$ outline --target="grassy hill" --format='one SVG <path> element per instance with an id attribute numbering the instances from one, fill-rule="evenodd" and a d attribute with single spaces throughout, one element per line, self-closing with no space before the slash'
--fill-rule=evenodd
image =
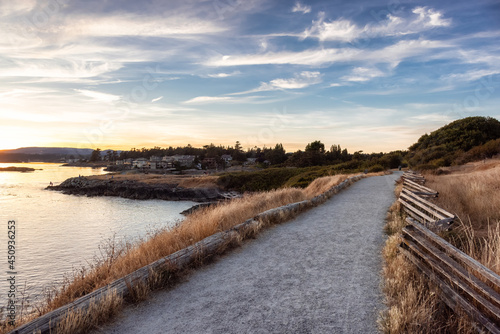
<path id="1" fill-rule="evenodd" d="M 471 161 L 489 158 L 496 154 L 500 153 L 500 123 L 497 119 L 490 117 L 468 117 L 453 122 L 419 138 L 418 142 L 410 147 L 406 158 L 410 165 L 416 168 L 425 169 L 430 169 L 464 163 Z"/>

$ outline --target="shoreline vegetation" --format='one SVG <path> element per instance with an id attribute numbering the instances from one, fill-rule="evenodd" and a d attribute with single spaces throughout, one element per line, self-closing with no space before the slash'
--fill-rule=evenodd
<path id="1" fill-rule="evenodd" d="M 263 192 L 247 193 L 241 197 L 219 203 L 208 207 L 204 207 L 187 216 L 182 223 L 172 228 L 159 230 L 153 233 L 149 237 L 134 244 L 117 244 L 110 242 L 106 248 L 103 258 L 91 264 L 87 267 L 74 272 L 72 276 L 67 277 L 63 285 L 49 292 L 44 303 L 36 308 L 36 314 L 22 320 L 23 324 L 31 320 L 67 304 L 141 268 L 157 260 L 174 253 L 218 232 L 226 231 L 254 217 L 263 212 L 289 204 L 309 200 L 328 191 L 348 178 L 348 175 L 335 175 L 317 178 L 305 188 L 293 188 L 287 187 Z M 67 318 L 58 329 L 58 333 L 70 333 L 85 332 L 96 325 L 85 321 L 81 318 L 91 319 L 99 318 L 99 314 L 92 314 L 80 315 L 68 314 Z M 98 313 L 106 310 L 106 316 L 98 320 L 102 323 L 117 312 L 124 301 L 119 296 L 113 295 L 101 305 L 94 305 L 90 313 Z M 159 287 L 157 282 L 151 282 L 151 285 L 138 287 L 132 302 L 139 301 L 146 298 L 151 290 Z M 170 285 L 176 281 L 175 273 L 166 274 L 170 277 L 163 277 L 163 282 L 160 286 Z M 286 214 L 274 223 L 279 223 L 291 218 Z M 14 329 L 3 325 L 1 333 Z M 255 230 L 249 238 L 253 236 L 259 232 Z M 235 245 L 227 245 L 234 247 L 242 240 L 238 240 Z M 80 324 L 75 328 L 74 323 Z"/>
<path id="2" fill-rule="evenodd" d="M 427 186 L 439 192 L 439 197 L 435 199 L 435 203 L 458 216 L 458 220 L 452 230 L 440 234 L 444 239 L 498 274 L 500 274 L 500 199 L 498 192 L 500 185 L 500 159 L 496 158 L 452 167 L 442 168 L 439 173 L 425 173 Z M 385 229 L 389 237 L 383 250 L 384 264 L 383 273 L 385 280 L 383 288 L 386 298 L 387 309 L 378 320 L 383 333 L 455 333 L 468 334 L 477 332 L 471 320 L 464 314 L 456 314 L 439 299 L 439 289 L 414 267 L 398 250 L 401 230 L 405 225 L 404 216 L 399 203 L 395 202 L 391 207 Z M 401 190 L 402 186 L 398 185 L 395 190 L 397 196 Z"/>
<path id="3" fill-rule="evenodd" d="M 149 199 L 158 199 L 175 201 L 180 200 L 199 202 L 215 202 L 241 196 L 247 192 L 267 191 L 286 187 L 291 188 L 305 188 L 317 178 L 338 174 L 361 172 L 357 169 L 346 169 L 333 165 L 331 166 L 318 166 L 298 168 L 284 167 L 269 168 L 252 171 L 243 171 L 223 172 L 213 175 L 185 175 L 127 172 L 114 173 L 103 175 L 85 176 L 70 178 L 58 185 L 49 186 L 45 189 L 60 191 L 66 194 L 92 196 L 116 196 L 125 198 L 142 200 Z"/>
<path id="4" fill-rule="evenodd" d="M 9 166 L 11 167 L 6 167 L 0 168 L 0 172 L 21 172 L 23 173 L 28 172 L 32 172 L 36 170 L 36 169 L 28 167 L 21 167 Z"/>

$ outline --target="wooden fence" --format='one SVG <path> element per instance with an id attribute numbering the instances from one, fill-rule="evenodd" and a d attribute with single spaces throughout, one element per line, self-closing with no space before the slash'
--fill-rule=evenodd
<path id="1" fill-rule="evenodd" d="M 125 298 L 134 294 L 134 288 L 142 284 L 147 284 L 150 278 L 159 273 L 178 271 L 187 268 L 193 264 L 199 264 L 205 259 L 222 251 L 232 242 L 245 239 L 253 235 L 264 226 L 283 221 L 293 217 L 305 209 L 319 205 L 326 201 L 339 191 L 347 187 L 352 183 L 361 179 L 365 175 L 357 175 L 347 179 L 324 193 L 309 200 L 293 203 L 280 207 L 268 210 L 226 231 L 220 232 L 206 238 L 190 246 L 141 268 L 130 274 L 92 292 L 68 304 L 46 314 L 13 330 L 8 334 L 43 334 L 56 332 L 57 325 L 73 312 L 85 313 L 90 307 L 105 299 L 111 293 L 116 293 L 120 298 Z"/>
<path id="2" fill-rule="evenodd" d="M 438 193 L 431 189 L 424 187 L 425 180 L 422 176 L 412 172 L 403 173 L 403 189 L 398 200 L 403 206 L 404 211 L 411 217 L 406 218 L 407 225 L 403 230 L 401 247 L 402 251 L 414 265 L 431 279 L 440 289 L 440 297 L 446 304 L 456 312 L 466 312 L 475 323 L 476 328 L 479 332 L 500 333 L 500 276 L 447 242 L 432 231 L 440 231 L 449 228 L 455 218 L 453 215 L 421 197 L 423 192 L 427 197 L 432 196 L 438 197 Z"/>

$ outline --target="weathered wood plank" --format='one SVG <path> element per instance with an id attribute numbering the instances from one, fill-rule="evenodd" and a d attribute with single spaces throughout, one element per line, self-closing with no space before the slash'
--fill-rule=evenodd
<path id="1" fill-rule="evenodd" d="M 420 185 L 410 180 L 405 179 L 404 182 L 405 183 L 411 185 L 416 188 L 419 189 L 424 192 L 433 193 L 438 193 L 438 192 L 434 190 L 429 188 L 422 185 Z"/>
<path id="2" fill-rule="evenodd" d="M 466 271 L 460 272 L 458 263 L 452 264 L 448 267 L 444 267 L 439 261 L 443 259 L 438 249 L 430 247 L 426 243 L 424 235 L 416 231 L 412 231 L 406 228 L 405 228 L 403 232 L 414 240 L 405 239 L 404 241 L 409 248 L 422 259 L 424 260 L 431 269 L 452 282 L 456 286 L 472 299 L 474 300 L 492 316 L 494 322 L 500 323 L 500 309 L 495 305 L 469 286 L 469 285 L 473 285 L 481 290 L 482 293 L 488 294 L 483 288 L 487 286 L 485 284 L 479 285 L 474 284 L 480 281 L 472 275 L 461 275 Z M 422 251 L 421 247 L 431 253 L 429 254 Z"/>
<path id="3" fill-rule="evenodd" d="M 499 308 L 500 306 L 500 294 L 482 281 L 466 270 L 459 263 L 436 247 L 419 231 L 414 229 L 413 225 L 408 225 L 403 229 L 403 233 L 408 233 L 409 230 L 410 232 L 409 236 L 413 239 L 432 255 L 452 270 L 463 279 L 470 282 L 468 283 L 480 292 Z"/>
<path id="4" fill-rule="evenodd" d="M 407 200 L 405 201 L 415 205 L 424 210 L 428 213 L 433 215 L 436 218 L 433 220 L 438 220 L 445 219 L 450 217 L 452 216 L 446 216 L 444 215 L 440 212 L 431 207 L 427 206 L 426 203 L 423 203 L 413 196 L 410 196 L 406 193 L 401 193 L 399 197 Z"/>
<path id="5" fill-rule="evenodd" d="M 415 200 L 433 209 L 441 214 L 441 219 L 451 218 L 452 217 L 456 217 L 453 214 L 436 205 L 433 203 L 422 198 L 417 196 L 409 191 L 407 189 L 403 188 L 401 193 L 406 193 L 407 196 L 409 196 Z"/>
<path id="6" fill-rule="evenodd" d="M 445 252 L 468 266 L 472 269 L 476 271 L 491 283 L 495 285 L 500 290 L 500 276 L 476 260 L 465 254 L 461 251 L 441 238 L 418 222 L 411 218 L 407 218 L 406 221 L 417 229 L 425 235 L 430 240 L 445 250 Z"/>
<path id="7" fill-rule="evenodd" d="M 405 255 L 413 264 L 430 278 L 441 290 L 440 296 L 447 305 L 456 312 L 462 310 L 483 327 L 493 334 L 500 334 L 500 328 L 494 323 L 485 317 L 476 307 L 461 296 L 454 290 L 450 287 L 430 269 L 426 267 L 423 263 L 407 250 L 403 248 L 402 250 Z"/>
<path id="8" fill-rule="evenodd" d="M 438 197 L 438 193 L 436 192 L 432 192 L 422 191 L 421 189 L 414 187 L 414 186 L 407 183 L 404 183 L 404 188 L 416 195 L 431 197 Z"/>
<path id="9" fill-rule="evenodd" d="M 428 222 L 432 222 L 436 221 L 436 219 L 429 216 L 425 213 L 419 210 L 400 198 L 397 200 L 406 207 L 404 208 L 406 208 L 414 213 L 419 216 L 423 218 L 424 220 Z"/>

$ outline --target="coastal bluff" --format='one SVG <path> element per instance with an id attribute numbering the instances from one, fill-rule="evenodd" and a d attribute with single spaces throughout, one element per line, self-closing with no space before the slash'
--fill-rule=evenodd
<path id="1" fill-rule="evenodd" d="M 53 186 L 49 186 L 45 189 L 60 191 L 64 194 L 94 196 L 114 196 L 126 198 L 143 200 L 150 199 L 157 199 L 173 201 L 181 201 L 210 202 L 227 199 L 229 195 L 216 187 L 200 187 L 190 188 L 180 187 L 174 183 L 170 184 L 166 183 L 145 183 L 133 180 L 95 179 L 84 177 L 74 177 L 66 180 L 59 185 Z"/>

